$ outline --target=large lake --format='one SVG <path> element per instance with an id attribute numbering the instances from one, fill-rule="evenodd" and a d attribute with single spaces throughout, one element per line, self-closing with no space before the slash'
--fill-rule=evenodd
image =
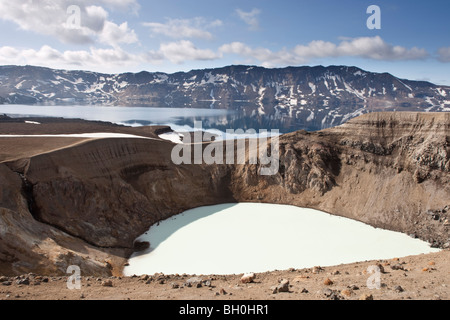
<path id="1" fill-rule="evenodd" d="M 78 105 L 60 105 L 56 106 L 42 105 L 0 105 L 0 114 L 6 114 L 13 117 L 49 117 L 72 118 L 82 119 L 92 121 L 103 121 L 130 126 L 159 125 L 170 125 L 174 130 L 185 131 L 192 131 L 194 125 L 194 121 L 201 121 L 204 129 L 213 129 L 224 132 L 228 129 L 253 129 L 258 131 L 261 129 L 271 130 L 276 129 L 283 133 L 294 131 L 300 129 L 290 126 L 282 121 L 267 119 L 263 117 L 248 116 L 236 110 L 210 109 L 186 108 L 156 108 L 152 107 L 122 106 Z"/>
<path id="2" fill-rule="evenodd" d="M 249 272 L 263 272 L 267 271 L 308 268 L 316 266 L 329 266 L 370 260 L 389 259 L 440 251 L 432 248 L 429 244 L 401 233 L 377 229 L 365 224 L 352 220 L 335 216 L 316 210 L 280 205 L 240 203 L 198 208 L 173 217 L 154 226 L 137 240 L 150 242 L 150 249 L 132 256 L 124 272 L 126 276 L 158 273 L 173 274 L 237 274 Z"/>

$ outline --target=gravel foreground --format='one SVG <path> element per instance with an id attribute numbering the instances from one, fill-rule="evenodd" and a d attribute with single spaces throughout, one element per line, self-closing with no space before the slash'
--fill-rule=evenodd
<path id="1" fill-rule="evenodd" d="M 98 278 L 81 276 L 81 288 L 69 290 L 67 284 L 70 277 L 47 277 L 31 274 L 15 277 L 0 277 L 0 300 L 233 300 L 237 301 L 250 300 L 409 300 L 448 300 L 450 296 L 450 250 L 445 250 L 439 253 L 386 260 L 364 262 L 332 267 L 317 267 L 299 270 L 294 269 L 255 274 L 255 278 L 244 284 L 243 275 L 165 275 L 161 274 L 127 277 Z M 379 279 L 380 288 L 376 290 L 376 275 L 369 270 L 370 266 L 377 266 L 381 272 Z"/>

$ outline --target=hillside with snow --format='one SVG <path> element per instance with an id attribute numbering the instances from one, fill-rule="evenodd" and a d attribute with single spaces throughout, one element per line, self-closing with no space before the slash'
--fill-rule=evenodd
<path id="1" fill-rule="evenodd" d="M 294 129 L 316 130 L 339 125 L 361 114 L 380 111 L 416 111 L 437 112 L 450 111 L 450 87 L 440 86 L 427 82 L 404 80 L 387 73 L 370 73 L 355 67 L 338 66 L 294 67 L 279 69 L 245 66 L 231 66 L 222 68 L 190 71 L 171 74 L 142 72 L 138 73 L 106 74 L 84 71 L 70 71 L 28 66 L 2 66 L 0 70 L 0 104 L 71 104 L 142 105 L 157 107 L 207 108 L 236 110 L 244 117 L 258 121 L 272 127 L 277 125 Z"/>

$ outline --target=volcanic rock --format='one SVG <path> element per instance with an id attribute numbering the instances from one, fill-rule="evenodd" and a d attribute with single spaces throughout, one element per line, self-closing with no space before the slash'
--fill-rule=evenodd
<path id="1" fill-rule="evenodd" d="M 192 208 L 223 203 L 262 201 L 269 203 L 292 205 L 320 210 L 363 222 L 375 227 L 412 234 L 437 246 L 444 246 L 450 237 L 448 226 L 428 218 L 428 211 L 439 212 L 448 205 L 450 194 L 450 115 L 446 113 L 426 113 L 395 112 L 366 114 L 351 120 L 341 126 L 317 132 L 300 131 L 280 136 L 280 165 L 278 173 L 272 176 L 262 176 L 258 174 L 261 165 L 175 165 L 171 160 L 172 143 L 155 139 L 54 139 L 0 138 L 0 273 L 8 276 L 31 272 L 44 275 L 66 275 L 67 266 L 79 265 L 85 275 L 110 276 L 114 273 L 119 274 L 128 257 L 134 252 L 134 240 L 156 223 Z M 41 119 L 42 125 L 30 127 L 20 123 L 2 123 L 2 129 L 12 134 L 33 130 L 42 134 L 52 134 L 88 128 L 90 132 L 120 131 L 156 137 L 149 129 L 125 128 L 103 124 L 52 120 L 51 126 Z M 433 201 L 428 197 L 433 193 Z"/>

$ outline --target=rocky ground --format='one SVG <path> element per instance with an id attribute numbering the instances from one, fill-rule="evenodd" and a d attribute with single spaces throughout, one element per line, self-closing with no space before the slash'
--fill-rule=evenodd
<path id="1" fill-rule="evenodd" d="M 67 285 L 68 277 L 44 277 L 31 274 L 13 277 L 0 277 L 0 299 L 5 300 L 237 300 L 371 300 L 450 300 L 450 250 L 434 254 L 407 257 L 398 259 L 357 263 L 332 267 L 315 267 L 310 269 L 278 271 L 256 274 L 250 283 L 242 283 L 243 275 L 166 275 L 160 274 L 129 277 L 112 277 L 102 278 L 81 276 L 81 289 L 68 290 Z M 378 266 L 380 270 L 380 289 L 367 287 L 377 282 L 367 281 L 375 275 L 367 270 L 372 266 Z"/>

